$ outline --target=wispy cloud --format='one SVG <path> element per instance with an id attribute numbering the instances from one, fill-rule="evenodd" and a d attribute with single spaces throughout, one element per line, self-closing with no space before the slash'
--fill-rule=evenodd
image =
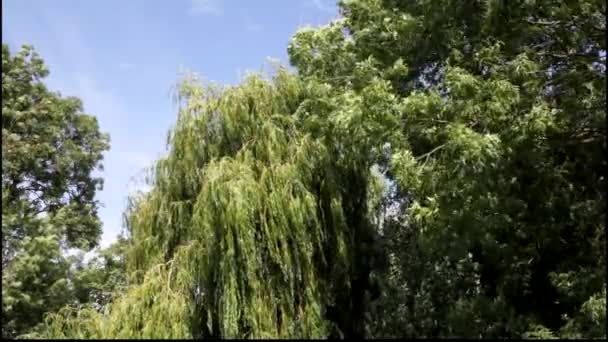
<path id="1" fill-rule="evenodd" d="M 158 154 L 155 156 L 149 153 L 133 152 L 124 152 L 121 156 L 124 162 L 130 166 L 130 177 L 126 186 L 128 195 L 131 196 L 137 193 L 148 193 L 152 188 L 148 176 L 150 173 L 151 169 L 156 161 L 166 156 L 166 153 Z"/>
<path id="2" fill-rule="evenodd" d="M 335 0 L 309 0 L 311 5 L 317 9 L 317 10 L 325 12 L 333 12 L 334 10 Z"/>
<path id="3" fill-rule="evenodd" d="M 100 246 L 105 247 L 115 240 L 122 227 L 122 215 L 124 208 L 125 191 L 128 186 L 129 177 L 148 163 L 152 158 L 147 157 L 144 146 L 132 143 L 129 139 L 130 133 L 129 126 L 124 122 L 130 113 L 121 96 L 106 85 L 96 72 L 100 61 L 89 43 L 90 39 L 78 28 L 79 23 L 78 18 L 67 12 L 47 9 L 42 15 L 52 44 L 48 54 L 55 56 L 65 65 L 70 65 L 61 73 L 51 74 L 54 79 L 53 87 L 61 90 L 66 95 L 76 96 L 82 100 L 85 112 L 96 116 L 104 133 L 111 133 L 111 148 L 106 153 L 103 161 L 104 171 L 96 171 L 94 175 L 104 177 L 104 189 L 95 196 L 101 203 L 99 216 L 103 223 L 103 233 L 101 237 Z M 120 69 L 126 70 L 134 67 L 133 64 L 123 61 L 116 64 Z M 128 148 L 128 156 L 121 152 Z M 57 70 L 51 65 L 51 70 Z"/>
<path id="4" fill-rule="evenodd" d="M 124 62 L 120 62 L 118 65 L 119 69 L 123 70 L 124 71 L 128 71 L 134 69 L 134 65 L 132 63 Z"/>
<path id="5" fill-rule="evenodd" d="M 191 0 L 190 9 L 189 7 L 188 13 L 192 15 L 199 15 L 203 14 L 214 15 L 219 15 L 223 14 L 223 10 L 219 0 Z"/>
<path id="6" fill-rule="evenodd" d="M 119 157 L 129 177 L 129 183 L 134 182 L 136 183 L 141 182 L 145 182 L 146 176 L 156 161 L 163 157 L 157 153 L 155 158 L 155 155 L 149 151 L 144 151 L 140 149 L 128 149 L 122 152 L 121 152 Z"/>
<path id="7" fill-rule="evenodd" d="M 249 31 L 256 32 L 262 31 L 263 30 L 263 26 L 261 24 L 250 22 L 249 21 L 246 25 L 246 29 Z"/>

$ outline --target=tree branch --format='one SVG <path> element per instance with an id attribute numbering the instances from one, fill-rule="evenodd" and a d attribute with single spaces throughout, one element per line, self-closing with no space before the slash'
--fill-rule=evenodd
<path id="1" fill-rule="evenodd" d="M 427 158 L 432 154 L 437 151 L 445 147 L 448 144 L 443 144 L 435 148 L 429 152 L 426 153 L 416 158 L 416 160 L 421 160 L 419 159 Z"/>

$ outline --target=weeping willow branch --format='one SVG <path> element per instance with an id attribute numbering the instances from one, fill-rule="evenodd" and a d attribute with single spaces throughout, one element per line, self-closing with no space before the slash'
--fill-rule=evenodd
<path id="1" fill-rule="evenodd" d="M 194 338 L 213 337 L 236 338 L 324 338 L 336 331 L 354 329 L 352 321 L 360 307 L 338 298 L 348 290 L 354 276 L 360 284 L 366 275 L 355 273 L 357 236 L 365 236 L 358 227 L 368 227 L 363 223 L 346 222 L 347 213 L 361 211 L 360 220 L 366 221 L 365 191 L 356 191 L 361 198 L 346 198 L 344 179 L 364 179 L 356 184 L 367 184 L 368 170 L 364 172 L 337 166 L 336 154 L 324 143 L 332 132 L 320 126 L 308 131 L 301 123 L 312 115 L 322 118 L 330 115 L 332 108 L 326 105 L 313 108 L 307 100 L 306 118 L 299 109 L 304 100 L 317 98 L 316 90 L 282 69 L 269 81 L 254 75 L 246 78 L 241 86 L 222 89 L 198 83 L 194 78 L 185 78 L 179 89 L 180 106 L 176 124 L 169 136 L 169 154 L 155 164 L 149 193 L 133 199 L 126 216 L 126 223 L 132 242 L 128 257 L 128 269 L 134 280 L 130 290 L 121 296 L 102 315 L 87 309 L 76 311 L 71 309 L 49 317 L 41 337 L 118 338 Z M 328 319 L 328 306 L 337 307 L 343 317 Z"/>

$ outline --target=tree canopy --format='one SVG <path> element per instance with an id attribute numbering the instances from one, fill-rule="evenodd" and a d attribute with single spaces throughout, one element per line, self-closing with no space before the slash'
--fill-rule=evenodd
<path id="1" fill-rule="evenodd" d="M 289 48 L 291 60 L 303 77 L 358 93 L 379 79 L 390 82 L 402 141 L 384 140 L 391 157 L 379 161 L 395 188 L 386 205 L 401 204 L 386 225 L 391 274 L 387 278 L 386 300 L 377 305 L 383 312 L 375 324 L 378 336 L 428 336 L 501 337 L 552 331 L 563 337 L 605 337 L 605 296 L 606 273 L 605 252 L 605 91 L 605 3 L 593 1 L 551 2 L 537 1 L 413 2 L 407 1 L 341 1 L 343 18 L 323 28 L 298 31 Z M 387 318 L 397 314 L 404 318 L 397 320 Z"/>
<path id="2" fill-rule="evenodd" d="M 72 300 L 67 294 L 72 286 L 69 280 L 70 264 L 62 252 L 70 248 L 89 250 L 96 245 L 102 229 L 96 212 L 98 204 L 94 197 L 96 191 L 102 188 L 102 179 L 92 176 L 93 171 L 101 166 L 102 152 L 108 149 L 109 137 L 100 131 L 95 117 L 82 113 L 82 104 L 78 98 L 65 98 L 47 89 L 42 80 L 48 73 L 43 61 L 30 46 L 24 46 L 17 54 L 11 55 L 8 46 L 3 43 L 2 50 L 2 295 L 2 337 L 13 337 L 25 332 L 42 321 L 43 314 L 60 308 Z"/>
<path id="3" fill-rule="evenodd" d="M 606 134 L 605 1 L 432 1 L 340 0 L 341 18 L 321 27 L 300 29 L 289 42 L 288 51 L 295 74 L 280 66 L 267 75 L 249 75 L 238 86 L 224 87 L 203 83 L 193 76 L 182 79 L 176 93 L 177 120 L 168 137 L 168 153 L 149 170 L 150 191 L 133 197 L 124 218 L 128 237 L 123 243 L 126 288 L 97 307 L 68 306 L 48 316 L 33 336 L 61 338 L 390 338 L 453 337 L 486 338 L 606 338 L 605 138 Z"/>

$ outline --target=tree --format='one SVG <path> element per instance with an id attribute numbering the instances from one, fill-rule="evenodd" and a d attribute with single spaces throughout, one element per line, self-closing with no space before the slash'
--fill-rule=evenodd
<path id="1" fill-rule="evenodd" d="M 606 288 L 605 259 L 605 113 L 606 105 L 605 50 L 605 3 L 597 1 L 387 1 L 376 0 L 340 1 L 343 18 L 325 27 L 298 32 L 289 46 L 291 61 L 304 77 L 356 92 L 380 78 L 390 82 L 396 101 L 403 141 L 385 140 L 390 157 L 378 160 L 395 189 L 386 200 L 394 208 L 384 228 L 388 242 L 390 264 L 384 301 L 376 304 L 382 313 L 371 325 L 377 336 L 410 336 L 519 337 L 534 327 L 567 336 L 559 330 L 574 326 L 569 319 Z M 579 337 L 605 337 L 605 329 L 581 329 Z M 594 327 L 605 326 L 605 316 L 591 314 Z M 604 304 L 594 300 L 596 311 Z"/>
<path id="2" fill-rule="evenodd" d="M 96 245 L 100 234 L 100 224 L 97 214 L 98 203 L 94 198 L 95 192 L 101 188 L 103 180 L 90 176 L 93 170 L 101 167 L 102 152 L 108 149 L 108 136 L 99 132 L 97 121 L 93 116 L 82 114 L 82 104 L 77 98 L 62 98 L 59 94 L 48 91 L 41 79 L 49 74 L 43 62 L 30 46 L 25 46 L 15 55 L 11 55 L 8 46 L 3 43 L 2 50 L 2 280 L 2 337 L 11 338 L 26 332 L 41 321 L 44 313 L 57 309 L 69 301 L 69 264 L 63 253 L 68 247 L 88 250 Z"/>
<path id="3" fill-rule="evenodd" d="M 133 279 L 124 294 L 116 297 L 105 311 L 68 309 L 48 317 L 42 337 L 196 338 L 205 337 L 295 338 L 308 337 L 542 337 L 605 337 L 605 179 L 601 171 L 605 168 L 605 4 L 597 1 L 544 2 L 540 1 L 426 1 L 354 0 L 339 2 L 343 17 L 321 28 L 299 30 L 287 47 L 296 76 L 281 69 L 268 81 L 253 75 L 234 88 L 217 88 L 186 79 L 178 90 L 178 120 L 170 135 L 168 156 L 158 161 L 151 173 L 152 191 L 134 200 L 127 216 L 129 239 L 127 270 Z"/>
<path id="4" fill-rule="evenodd" d="M 178 120 L 170 136 L 170 152 L 153 168 L 153 189 L 135 202 L 128 215 L 127 225 L 132 243 L 129 253 L 128 270 L 135 279 L 127 293 L 109 306 L 107 313 L 86 312 L 88 319 L 76 319 L 72 309 L 50 317 L 47 328 L 48 336 L 63 337 L 179 338 L 188 337 L 296 337 L 361 336 L 374 253 L 374 236 L 367 209 L 367 191 L 375 179 L 361 154 L 364 147 L 341 145 L 332 140 L 347 135 L 345 104 L 354 100 L 347 95 L 331 98 L 331 90 L 320 84 L 305 84 L 297 77 L 280 68 L 269 82 L 253 75 L 236 87 L 221 89 L 186 79 L 180 86 Z M 369 94 L 349 107 L 363 113 L 369 103 L 381 105 L 379 94 Z M 340 117 L 329 122 L 334 113 Z"/>
<path id="5" fill-rule="evenodd" d="M 126 265 L 126 256 L 129 240 L 123 236 L 119 236 L 116 241 L 107 248 L 99 250 L 93 258 L 85 262 L 84 255 L 79 255 L 70 263 L 72 267 L 70 273 L 73 284 L 73 296 L 75 299 L 75 304 L 81 304 L 92 305 L 97 311 L 101 311 L 111 302 L 115 295 L 124 289 L 127 285 L 128 281 Z"/>

